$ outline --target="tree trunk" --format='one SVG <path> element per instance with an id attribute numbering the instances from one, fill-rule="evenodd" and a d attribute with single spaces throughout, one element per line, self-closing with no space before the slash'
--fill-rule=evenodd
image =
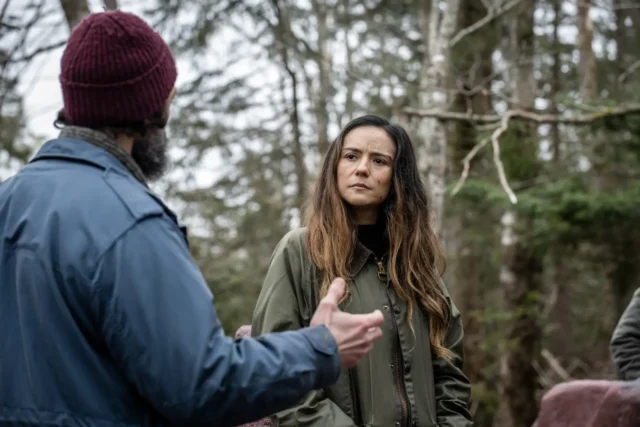
<path id="1" fill-rule="evenodd" d="M 281 8 L 278 0 L 272 0 L 272 4 L 276 13 L 277 21 L 274 34 L 278 44 L 282 64 L 291 84 L 292 95 L 291 104 L 289 109 L 290 123 L 293 135 L 293 147 L 295 171 L 297 180 L 296 205 L 301 210 L 306 200 L 307 190 L 307 172 L 304 160 L 304 150 L 302 144 L 302 140 L 300 126 L 298 79 L 296 74 L 292 67 L 289 54 L 289 48 L 294 42 L 289 19 Z"/>
<path id="2" fill-rule="evenodd" d="M 487 287 L 478 285 L 486 282 L 492 255 L 483 249 L 488 239 L 492 240 L 491 231 L 476 230 L 468 232 L 477 226 L 483 215 L 459 194 L 447 201 L 447 214 L 443 224 L 447 247 L 447 255 L 450 260 L 448 284 L 463 316 L 465 336 L 464 345 L 465 362 L 464 370 L 470 381 L 479 392 L 473 394 L 471 404 L 474 422 L 477 427 L 489 427 L 493 424 L 494 406 L 492 395 L 496 390 L 496 384 L 487 367 L 493 364 L 494 352 L 486 350 L 482 343 L 489 334 L 481 315 L 491 310 L 485 302 L 491 300 Z M 496 47 L 496 39 L 492 25 L 481 30 L 474 41 L 468 44 L 458 44 L 452 50 L 452 74 L 461 78 L 455 86 L 464 88 L 455 95 L 453 109 L 461 113 L 470 112 L 481 115 L 492 114 L 489 79 L 493 72 L 491 57 Z M 449 135 L 449 165 L 448 180 L 458 181 L 463 170 L 463 160 L 478 141 L 479 136 L 476 127 L 466 120 L 451 123 Z M 475 24 L 487 14 L 481 3 L 472 0 L 461 0 L 457 32 Z M 483 175 L 485 168 L 483 159 L 487 151 L 481 151 L 474 157 L 469 176 Z"/>
<path id="3" fill-rule="evenodd" d="M 441 3 L 437 1 L 432 1 L 428 12 L 429 19 L 420 19 L 423 38 L 422 42 L 425 47 L 426 53 L 421 68 L 420 82 L 419 109 L 448 110 L 451 99 L 448 93 L 448 83 L 450 72 L 450 50 L 449 43 L 456 28 L 459 9 L 460 0 L 447 0 L 444 10 L 440 9 Z M 419 144 L 416 150 L 420 169 L 431 194 L 434 219 L 434 228 L 437 234 L 442 238 L 442 220 L 444 212 L 444 203 L 446 188 L 447 156 L 447 134 L 445 124 L 435 118 L 420 118 L 417 128 L 417 135 Z M 428 34 L 428 39 L 424 39 L 424 34 Z M 424 8 L 429 7 L 426 1 Z M 424 9 L 422 13 L 427 13 Z"/>
<path id="4" fill-rule="evenodd" d="M 623 75 L 627 69 L 628 63 L 627 59 L 629 47 L 627 35 L 627 29 L 625 25 L 625 21 L 629 15 L 628 11 L 624 7 L 628 0 L 613 0 L 614 12 L 614 20 L 616 29 L 614 34 L 616 46 L 615 71 L 616 69 L 615 82 L 615 86 L 617 90 L 616 98 L 621 101 L 628 98 L 624 90 L 625 81 L 620 81 L 619 77 Z M 640 23 L 636 19 L 633 23 L 637 29 Z M 624 79 L 628 81 L 630 76 Z"/>
<path id="5" fill-rule="evenodd" d="M 118 8 L 118 4 L 117 0 L 104 0 L 104 5 L 107 10 L 117 10 Z"/>
<path id="6" fill-rule="evenodd" d="M 554 21 L 553 24 L 553 41 L 552 50 L 553 60 L 551 80 L 551 98 L 552 102 L 551 107 L 551 114 L 557 115 L 559 111 L 558 108 L 557 98 L 560 93 L 561 87 L 561 58 L 560 53 L 561 45 L 559 37 L 559 29 L 561 24 L 562 8 L 562 0 L 553 0 Z M 558 124 L 552 124 L 550 133 L 551 137 L 552 151 L 552 158 L 555 166 L 558 167 L 561 156 L 561 144 L 560 133 Z"/>
<path id="7" fill-rule="evenodd" d="M 312 7 L 317 21 L 318 49 L 316 59 L 319 75 L 319 85 L 315 106 L 318 142 L 318 150 L 321 157 L 325 155 L 329 147 L 328 130 L 329 124 L 328 105 L 331 89 L 331 82 L 332 56 L 329 48 L 328 11 L 326 0 L 312 0 Z"/>
<path id="8" fill-rule="evenodd" d="M 542 328 L 538 319 L 540 305 L 537 297 L 542 287 L 542 261 L 517 236 L 516 221 L 525 222 L 508 211 L 503 218 L 503 265 L 500 274 L 500 283 L 511 315 L 511 319 L 506 338 L 506 352 L 501 362 L 502 390 L 502 399 L 506 406 L 507 425 L 511 427 L 531 427 L 537 416 L 538 409 L 536 392 L 538 388 L 538 375 L 534 367 L 534 363 L 541 351 Z"/>
<path id="9" fill-rule="evenodd" d="M 578 41 L 580 53 L 580 61 L 579 65 L 580 79 L 580 91 L 584 100 L 591 100 L 597 95 L 596 78 L 596 65 L 595 58 L 592 47 L 593 37 L 593 24 L 589 16 L 589 8 L 590 10 L 589 0 L 578 0 Z"/>
<path id="10" fill-rule="evenodd" d="M 344 110 L 338 113 L 337 123 L 342 129 L 348 122 L 352 120 L 355 112 L 354 95 L 356 80 L 353 76 L 353 57 L 354 49 L 351 45 L 349 38 L 351 34 L 352 25 L 352 21 L 349 8 L 350 4 L 350 0 L 341 0 L 339 9 L 340 13 L 339 21 L 343 23 L 342 28 L 344 40 L 345 58 L 345 72 L 344 87 L 345 91 Z"/>
<path id="11" fill-rule="evenodd" d="M 520 214 L 514 210 L 507 210 L 502 217 L 502 264 L 499 278 L 506 308 L 510 316 L 506 339 L 506 348 L 501 361 L 501 400 L 503 404 L 504 425 L 511 427 L 530 427 L 536 419 L 538 409 L 537 400 L 538 377 L 533 364 L 540 357 L 542 330 L 538 317 L 542 290 L 542 259 L 522 236 L 534 219 Z M 534 22 L 535 0 L 526 0 L 516 8 L 515 16 L 507 17 L 510 44 L 508 54 L 513 66 L 511 82 L 515 107 L 523 109 L 533 109 L 536 93 L 536 81 L 534 75 Z M 510 175 L 515 180 L 523 182 L 535 179 L 538 173 L 536 153 L 538 144 L 537 129 L 533 124 L 513 124 L 506 144 L 517 144 L 518 149 L 504 163 L 509 167 L 509 161 L 518 159 Z M 527 167 L 521 166 L 528 162 Z"/>
<path id="12" fill-rule="evenodd" d="M 68 25 L 70 31 L 84 18 L 90 14 L 90 12 L 87 0 L 59 0 L 64 13 L 66 21 Z"/>

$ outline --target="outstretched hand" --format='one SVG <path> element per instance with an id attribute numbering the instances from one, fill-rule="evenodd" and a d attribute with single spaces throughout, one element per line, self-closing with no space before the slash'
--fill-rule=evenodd
<path id="1" fill-rule="evenodd" d="M 337 305 L 344 295 L 346 290 L 346 283 L 341 277 L 331 283 L 327 294 L 320 302 L 318 307 L 311 320 L 311 326 L 324 324 L 329 329 L 337 343 L 342 367 L 350 368 L 358 364 L 362 357 L 370 352 L 373 347 L 374 341 L 382 336 L 381 326 L 384 321 L 383 315 L 379 310 L 366 314 L 350 314 L 340 311 Z"/>

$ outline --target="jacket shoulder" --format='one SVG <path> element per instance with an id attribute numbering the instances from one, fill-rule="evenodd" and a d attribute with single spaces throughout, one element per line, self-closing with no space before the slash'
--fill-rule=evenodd
<path id="1" fill-rule="evenodd" d="M 283 249 L 287 248 L 292 249 L 304 249 L 305 245 L 305 241 L 307 228 L 305 227 L 300 227 L 289 231 L 282 237 L 277 246 L 279 248 Z"/>
<path id="2" fill-rule="evenodd" d="M 138 182 L 133 182 L 133 178 L 126 176 L 114 171 L 107 170 L 103 175 L 104 182 L 113 192 L 127 210 L 136 220 L 140 220 L 148 216 L 160 215 L 167 210 L 168 210 L 161 201 L 154 196 Z"/>
<path id="3" fill-rule="evenodd" d="M 277 244 L 272 254 L 271 261 L 275 258 L 280 258 L 284 257 L 288 263 L 294 263 L 299 265 L 299 267 L 305 267 L 309 262 L 307 254 L 305 241 L 306 235 L 306 228 L 300 228 L 292 229 L 284 235 Z"/>
<path id="4" fill-rule="evenodd" d="M 85 196 L 77 202 L 65 203 L 63 199 L 58 206 L 61 212 L 66 212 L 70 220 L 85 225 L 94 237 L 94 241 L 103 251 L 122 236 L 124 232 L 144 220 L 151 217 L 162 217 L 164 210 L 163 205 L 158 202 L 143 185 L 132 177 L 126 176 L 118 171 L 107 169 L 96 174 L 97 170 L 93 169 L 89 171 L 77 171 L 77 184 L 71 186 L 70 192 Z"/>
<path id="5" fill-rule="evenodd" d="M 30 225 L 23 234 L 15 230 L 24 239 L 29 239 L 46 244 L 55 244 L 57 240 L 45 239 L 47 229 L 56 230 L 55 235 L 62 239 L 61 235 L 66 235 L 67 240 L 76 235 L 77 251 L 88 251 L 88 255 L 98 256 L 122 236 L 124 232 L 146 218 L 153 216 L 162 217 L 165 208 L 143 184 L 113 168 L 100 169 L 91 165 L 78 162 L 67 162 L 55 164 L 48 162 L 37 162 L 29 165 L 15 177 L 6 197 L 13 200 L 13 211 L 32 212 L 24 219 L 29 221 Z"/>

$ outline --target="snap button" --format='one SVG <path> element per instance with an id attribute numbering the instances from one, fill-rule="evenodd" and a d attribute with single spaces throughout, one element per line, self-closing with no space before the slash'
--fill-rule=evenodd
<path id="1" fill-rule="evenodd" d="M 400 309 L 399 307 L 395 307 L 394 310 L 395 313 L 398 314 L 400 313 Z"/>
<path id="2" fill-rule="evenodd" d="M 409 373 L 411 371 L 411 367 L 409 363 L 406 363 L 404 367 L 405 373 Z"/>
<path id="3" fill-rule="evenodd" d="M 385 304 L 386 305 L 383 305 L 384 310 L 388 310 L 389 308 L 389 306 Z"/>

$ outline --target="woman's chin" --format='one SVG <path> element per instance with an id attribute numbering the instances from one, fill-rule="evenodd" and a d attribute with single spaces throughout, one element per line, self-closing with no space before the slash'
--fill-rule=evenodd
<path id="1" fill-rule="evenodd" d="M 375 207 L 376 205 L 375 201 L 371 200 L 371 198 L 367 197 L 359 197 L 355 196 L 357 197 L 350 197 L 350 198 L 346 200 L 347 204 L 355 208 Z"/>

